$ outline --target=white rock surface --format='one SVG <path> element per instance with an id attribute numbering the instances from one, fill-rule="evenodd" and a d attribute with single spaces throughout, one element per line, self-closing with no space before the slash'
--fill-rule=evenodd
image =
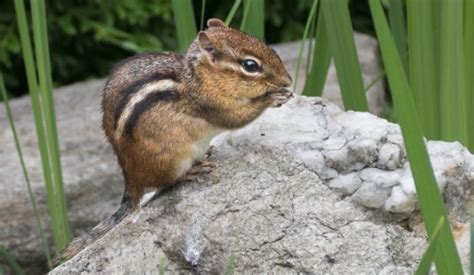
<path id="1" fill-rule="evenodd" d="M 258 139 L 266 145 L 276 147 L 283 146 L 288 148 L 293 156 L 319 175 L 329 186 L 341 191 L 345 195 L 352 195 L 354 200 L 367 207 L 378 208 L 391 212 L 408 214 L 416 209 L 416 189 L 405 154 L 399 126 L 376 117 L 368 113 L 344 112 L 325 100 L 300 98 L 290 105 L 284 107 L 280 110 L 270 110 L 250 126 L 238 131 L 221 136 L 217 141 L 227 139 L 227 143 L 235 146 Z M 427 145 L 440 190 L 445 190 L 447 184 L 456 194 L 448 204 L 463 220 L 467 220 L 467 205 L 462 206 L 457 205 L 458 197 L 463 197 L 463 202 L 467 201 L 472 179 L 473 156 L 461 144 L 436 141 L 428 141 Z M 304 127 L 293 127 L 304 121 Z M 313 106 L 311 109 L 305 107 L 310 101 Z M 276 120 L 280 127 L 272 127 Z M 265 135 L 257 138 L 257 132 Z M 271 139 L 264 138 L 269 135 L 275 137 Z"/>

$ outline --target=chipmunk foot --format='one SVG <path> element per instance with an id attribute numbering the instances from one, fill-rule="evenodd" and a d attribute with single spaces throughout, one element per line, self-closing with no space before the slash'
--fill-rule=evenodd
<path id="1" fill-rule="evenodd" d="M 270 97 L 271 101 L 270 107 L 276 108 L 280 107 L 284 104 L 288 102 L 294 95 L 293 94 L 290 90 L 286 89 L 282 89 L 282 90 L 277 92 L 273 92 L 268 95 Z"/>

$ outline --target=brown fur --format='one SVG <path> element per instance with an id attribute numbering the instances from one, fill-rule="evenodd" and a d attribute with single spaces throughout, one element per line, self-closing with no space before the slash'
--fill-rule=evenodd
<path id="1" fill-rule="evenodd" d="M 224 23 L 217 19 L 210 19 L 206 32 L 201 32 L 189 48 L 185 55 L 170 53 L 147 53 L 130 58 L 121 63 L 113 71 L 104 90 L 102 103 L 104 131 L 116 154 L 124 175 L 126 184 L 121 209 L 114 219 L 110 219 L 98 225 L 86 236 L 75 240 L 63 252 L 59 260 L 67 260 L 109 230 L 125 216 L 137 208 L 146 188 L 169 186 L 185 175 L 187 170 L 202 157 L 202 152 L 196 152 L 196 144 L 202 140 L 205 146 L 207 139 L 220 131 L 242 127 L 254 120 L 268 107 L 278 107 L 289 99 L 291 93 L 286 89 L 291 83 L 291 79 L 277 54 L 269 47 L 262 42 L 237 30 L 225 27 Z M 125 103 L 134 95 L 127 96 L 126 92 L 132 91 L 136 83 L 160 78 L 163 75 L 177 83 L 173 91 L 178 99 L 156 102 L 139 117 L 130 136 L 123 133 L 116 134 L 117 116 L 121 114 L 119 105 Z M 240 71 L 240 61 L 251 55 L 262 62 L 262 72 L 258 75 L 249 75 Z"/>

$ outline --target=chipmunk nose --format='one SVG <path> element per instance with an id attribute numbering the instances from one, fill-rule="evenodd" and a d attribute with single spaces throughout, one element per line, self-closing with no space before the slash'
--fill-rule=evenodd
<path id="1" fill-rule="evenodd" d="M 287 73 L 286 77 L 283 78 L 281 84 L 284 87 L 290 87 L 292 83 L 292 81 L 293 81 L 291 76 L 288 74 Z"/>

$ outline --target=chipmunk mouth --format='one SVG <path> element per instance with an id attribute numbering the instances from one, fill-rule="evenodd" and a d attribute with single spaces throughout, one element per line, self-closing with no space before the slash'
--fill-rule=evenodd
<path id="1" fill-rule="evenodd" d="M 268 96 L 272 94 L 282 94 L 290 96 L 288 97 L 292 97 L 294 96 L 292 92 L 288 89 L 286 88 L 282 88 L 278 90 L 271 90 L 266 92 L 265 95 L 266 96 Z"/>

